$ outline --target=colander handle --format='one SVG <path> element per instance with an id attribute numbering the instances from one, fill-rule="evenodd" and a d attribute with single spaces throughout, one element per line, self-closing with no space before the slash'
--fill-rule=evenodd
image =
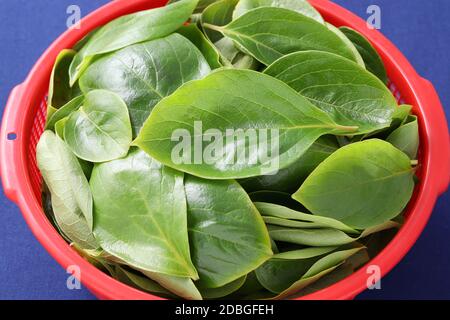
<path id="1" fill-rule="evenodd" d="M 23 90 L 23 85 L 17 85 L 11 92 L 4 111 L 1 129 L 0 132 L 0 173 L 5 195 L 12 201 L 17 203 L 17 187 L 20 182 L 16 171 L 17 165 L 11 165 L 19 163 L 20 159 L 20 147 L 23 137 L 19 134 L 22 121 L 20 115 L 19 108 Z"/>
<path id="2" fill-rule="evenodd" d="M 424 96 L 426 97 L 427 104 L 433 108 L 433 112 L 429 114 L 433 117 L 429 120 L 432 124 L 429 129 L 429 139 L 434 142 L 430 144 L 431 157 L 433 158 L 433 168 L 439 177 L 441 182 L 437 191 L 441 194 L 446 191 L 450 183 L 450 141 L 448 127 L 444 110 L 439 97 L 432 83 L 426 79 L 422 79 Z"/>

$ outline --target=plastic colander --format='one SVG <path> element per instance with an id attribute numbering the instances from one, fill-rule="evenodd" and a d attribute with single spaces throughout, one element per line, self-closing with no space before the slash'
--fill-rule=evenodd
<path id="1" fill-rule="evenodd" d="M 4 112 L 0 136 L 0 169 L 5 194 L 20 207 L 24 217 L 35 236 L 53 257 L 65 268 L 71 265 L 77 265 L 81 269 L 81 282 L 100 299 L 161 299 L 155 296 L 134 289 L 113 279 L 90 264 L 77 254 L 62 238 L 47 219 L 41 205 L 41 177 L 36 165 L 35 150 L 37 142 L 44 128 L 46 109 L 46 96 L 52 67 L 58 54 L 62 49 L 70 48 L 90 31 L 120 16 L 134 12 L 164 5 L 167 0 L 116 0 L 100 8 L 82 20 L 80 29 L 70 29 L 57 39 L 38 61 L 25 81 L 12 90 Z M 419 76 L 407 60 L 396 47 L 379 32 L 367 28 L 366 22 L 343 8 L 327 0 L 309 0 L 327 21 L 336 26 L 345 25 L 357 30 L 369 39 L 381 55 L 391 80 L 390 87 L 398 101 L 413 105 L 413 112 L 418 115 L 420 130 L 419 168 L 418 173 L 420 181 L 407 208 L 406 221 L 393 240 L 372 260 L 365 266 L 343 280 L 324 289 L 303 297 L 303 299 L 352 299 L 366 288 L 368 265 L 378 265 L 383 276 L 390 271 L 404 256 L 419 236 L 428 220 L 438 196 L 447 189 L 450 179 L 450 146 L 448 129 L 445 116 L 438 95 L 430 82 Z"/>

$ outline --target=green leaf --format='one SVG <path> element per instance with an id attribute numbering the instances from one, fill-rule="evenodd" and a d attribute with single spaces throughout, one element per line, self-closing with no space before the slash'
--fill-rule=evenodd
<path id="1" fill-rule="evenodd" d="M 307 52 L 299 52 L 288 55 L 280 59 L 267 68 L 265 73 L 283 81 L 307 98 L 315 105 L 330 114 L 335 121 L 341 124 L 359 126 L 359 133 L 371 132 L 389 126 L 391 122 L 393 113 L 398 104 L 389 89 L 376 77 L 353 62 L 331 53 L 316 51 Z"/>
<path id="2" fill-rule="evenodd" d="M 395 217 L 403 210 L 410 199 L 414 188 L 413 171 L 408 156 L 387 142 L 376 139 L 371 139 L 347 145 L 336 151 L 316 168 L 292 197 L 298 201 L 310 210 L 313 214 L 333 218 L 357 229 L 362 229 L 383 223 Z"/>
<path id="3" fill-rule="evenodd" d="M 63 140 L 64 140 L 64 131 L 66 123 L 67 123 L 68 117 L 66 117 L 57 121 L 54 126 L 54 130 L 57 136 Z"/>
<path id="4" fill-rule="evenodd" d="M 215 69 L 223 67 L 220 61 L 220 56 L 217 50 L 213 44 L 209 40 L 200 30 L 195 24 L 189 24 L 191 25 L 186 25 L 177 30 L 177 32 L 185 37 L 193 43 L 200 51 L 203 55 L 207 61 L 211 69 Z"/>
<path id="5" fill-rule="evenodd" d="M 388 221 L 381 224 L 365 229 L 362 233 L 357 236 L 350 236 L 340 230 L 328 228 L 318 229 L 311 229 L 289 228 L 277 226 L 268 226 L 270 236 L 272 240 L 315 247 L 337 246 L 349 244 L 370 235 L 387 229 L 397 228 L 401 225 L 393 221 Z"/>
<path id="6" fill-rule="evenodd" d="M 257 60 L 250 56 L 244 53 L 237 48 L 235 43 L 229 38 L 224 37 L 216 42 L 215 41 L 215 45 L 219 51 L 224 65 L 229 67 L 232 66 L 238 69 L 248 69 L 255 70 L 259 69 L 261 65 Z"/>
<path id="7" fill-rule="evenodd" d="M 232 21 L 232 15 L 235 7 L 239 0 L 221 0 L 214 2 L 207 7 L 202 13 L 201 18 L 201 23 L 212 24 L 218 26 L 224 26 Z M 214 43 L 221 39 L 224 36 L 219 32 L 214 30 L 208 29 L 204 30 L 210 40 Z"/>
<path id="8" fill-rule="evenodd" d="M 387 137 L 386 141 L 390 143 L 394 146 L 408 155 L 412 159 L 416 159 L 419 145 L 419 134 L 418 121 L 416 116 L 409 116 L 405 124 L 404 124 L 395 130 Z"/>
<path id="9" fill-rule="evenodd" d="M 130 266 L 144 270 L 173 276 L 199 278 L 190 258 L 187 228 L 187 213 L 182 174 L 164 166 L 151 158 L 140 150 L 134 148 L 126 158 L 95 165 L 90 181 L 91 187 L 94 199 L 94 232 L 100 244 L 104 250 L 124 261 Z"/>
<path id="10" fill-rule="evenodd" d="M 45 182 L 51 193 L 52 206 L 56 222 L 66 236 L 83 248 L 91 248 L 96 249 L 98 245 L 91 231 L 93 222 L 92 211 L 92 196 L 88 182 L 77 159 L 72 153 L 65 143 L 51 131 L 47 130 L 42 135 L 37 145 L 37 149 L 36 153 L 38 166 Z"/>
<path id="11" fill-rule="evenodd" d="M 342 264 L 349 258 L 360 251 L 364 249 L 364 247 L 360 247 L 351 249 L 339 251 L 332 253 L 322 258 L 312 265 L 308 271 L 297 281 L 295 282 L 288 288 L 272 299 L 281 299 L 286 298 L 297 292 L 302 289 L 315 282 L 324 276 L 330 273 Z"/>
<path id="12" fill-rule="evenodd" d="M 293 210 L 287 207 L 278 204 L 259 202 L 254 203 L 263 216 L 275 217 L 278 218 L 293 220 L 310 222 L 321 226 L 322 227 L 327 227 L 343 231 L 349 233 L 358 233 L 358 231 L 335 219 L 311 214 Z"/>
<path id="13" fill-rule="evenodd" d="M 405 105 L 400 105 L 396 107 L 392 115 L 392 121 L 389 127 L 384 128 L 373 132 L 361 135 L 357 135 L 353 137 L 350 142 L 356 142 L 370 138 L 378 138 L 384 140 L 388 137 L 389 134 L 406 122 L 406 118 L 407 119 L 411 112 L 412 106 L 403 104 Z"/>
<path id="14" fill-rule="evenodd" d="M 132 132 L 131 125 L 126 105 L 120 97 L 114 93 L 104 90 L 95 90 L 86 94 L 82 107 L 70 115 L 65 125 L 64 132 L 64 139 L 75 155 L 82 159 L 93 162 L 101 162 L 113 160 L 125 156 L 128 152 L 132 137 Z"/>
<path id="15" fill-rule="evenodd" d="M 276 294 L 286 290 L 293 283 L 302 277 L 311 267 L 317 259 L 316 257 L 305 259 L 293 260 L 271 259 L 265 263 L 255 271 L 258 280 L 264 288 Z"/>
<path id="16" fill-rule="evenodd" d="M 70 66 L 69 72 L 70 76 L 70 84 L 73 85 L 95 56 L 115 51 L 134 44 L 163 37 L 170 34 L 175 31 L 185 22 L 186 22 L 198 3 L 198 0 L 182 0 L 172 4 L 162 7 L 139 12 L 123 16 L 110 22 L 99 29 L 85 44 L 75 57 Z"/>
<path id="17" fill-rule="evenodd" d="M 387 83 L 388 81 L 387 75 L 384 64 L 380 56 L 376 50 L 369 41 L 363 35 L 356 31 L 348 27 L 341 27 L 340 29 L 354 45 L 359 52 L 363 59 L 367 69 L 379 78 L 383 83 Z"/>
<path id="18" fill-rule="evenodd" d="M 244 276 L 239 278 L 221 287 L 215 288 L 205 288 L 199 287 L 199 289 L 203 298 L 208 299 L 216 299 L 224 297 L 229 295 L 235 292 L 241 288 L 244 284 L 246 280 L 246 275 Z"/>
<path id="19" fill-rule="evenodd" d="M 156 104 L 163 98 L 169 95 L 185 82 L 196 79 L 201 79 L 210 72 L 210 67 L 200 51 L 188 40 L 179 34 L 173 34 L 164 38 L 134 45 L 100 58 L 89 67 L 80 79 L 80 85 L 84 93 L 97 89 L 105 89 L 116 93 L 124 100 L 128 107 L 135 136 L 139 133 L 140 128 Z"/>
<path id="20" fill-rule="evenodd" d="M 331 31 L 324 25 L 312 19 L 301 14 L 287 9 L 270 7 L 261 7 L 250 11 L 225 26 L 212 25 L 208 23 L 203 23 L 204 27 L 221 32 L 227 37 L 232 39 L 245 49 L 246 53 L 250 54 L 262 63 L 268 65 L 285 55 L 294 52 L 308 50 L 322 50 L 338 54 L 349 59 L 354 59 L 354 54 L 341 39 L 341 38 Z"/>
<path id="21" fill-rule="evenodd" d="M 213 72 L 204 79 L 187 83 L 159 103 L 154 109 L 134 143 L 160 162 L 177 169 L 200 177 L 216 179 L 241 178 L 260 175 L 266 173 L 272 173 L 277 169 L 286 167 L 297 160 L 312 144 L 318 138 L 324 134 L 353 132 L 356 128 L 340 126 L 333 122 L 326 113 L 315 107 L 307 100 L 279 80 L 257 72 L 246 70 L 225 69 Z"/>
<path id="22" fill-rule="evenodd" d="M 254 203 L 259 202 L 263 202 L 276 204 L 290 208 L 295 210 L 306 211 L 306 209 L 296 200 L 292 199 L 291 194 L 285 192 L 265 190 L 258 190 L 260 191 L 248 192 L 249 196 Z"/>
<path id="23" fill-rule="evenodd" d="M 237 182 L 230 180 L 206 180 L 192 176 L 185 176 L 185 189 L 188 208 L 188 225 L 191 248 L 191 256 L 194 264 L 198 271 L 200 278 L 199 282 L 202 287 L 213 288 L 221 287 L 245 275 L 256 268 L 271 256 L 270 239 L 263 220 L 246 193 Z"/>
<path id="24" fill-rule="evenodd" d="M 331 252 L 337 249 L 336 245 L 331 247 L 313 247 L 295 250 L 280 253 L 276 254 L 271 258 L 274 260 L 278 259 L 287 260 L 292 260 L 307 259 L 323 255 Z"/>
<path id="25" fill-rule="evenodd" d="M 303 245 L 316 247 L 333 246 L 338 246 L 351 243 L 358 239 L 354 238 L 339 230 L 326 228 L 322 229 L 299 229 L 280 227 L 276 226 L 272 227 L 270 225 L 269 230 L 271 238 L 277 241 L 292 243 Z"/>
<path id="26" fill-rule="evenodd" d="M 332 153 L 337 150 L 339 146 L 334 136 L 323 136 L 316 140 L 312 145 L 298 160 L 286 168 L 279 170 L 276 174 L 259 176 L 241 180 L 239 182 L 247 192 L 251 192 L 261 190 L 271 190 L 291 193 L 297 190 L 306 177 L 323 161 Z"/>
<path id="27" fill-rule="evenodd" d="M 140 270 L 143 274 L 157 282 L 162 286 L 170 291 L 175 294 L 185 299 L 190 300 L 202 300 L 202 296 L 196 287 L 193 281 L 188 277 L 181 277 L 169 275 L 142 270 Z"/>
<path id="28" fill-rule="evenodd" d="M 75 97 L 80 94 L 80 90 L 78 85 L 71 87 L 68 73 L 69 67 L 74 58 L 76 51 L 68 49 L 63 49 L 59 54 L 57 58 L 51 74 L 48 96 L 47 102 L 48 106 L 53 108 L 58 109 L 65 105 Z"/>
<path id="29" fill-rule="evenodd" d="M 263 216 L 263 220 L 267 225 L 271 225 L 296 228 L 310 229 L 314 229 L 323 227 L 323 225 L 318 223 L 303 221 L 292 220 L 275 217 L 267 216 Z"/>
<path id="30" fill-rule="evenodd" d="M 340 29 L 329 23 L 325 23 L 328 28 L 328 29 L 335 33 L 347 46 L 350 51 L 352 52 L 353 56 L 352 61 L 354 61 L 360 66 L 365 69 L 365 64 L 363 59 L 359 52 L 355 46 Z"/>
<path id="31" fill-rule="evenodd" d="M 169 295 L 170 297 L 170 292 L 156 282 L 149 278 L 137 272 L 129 270 L 117 264 L 115 267 L 114 277 L 118 280 L 126 284 L 141 290 L 152 293 L 162 295 Z"/>
<path id="32" fill-rule="evenodd" d="M 67 117 L 73 112 L 79 109 L 81 106 L 84 100 L 84 96 L 79 96 L 71 100 L 66 104 L 54 112 L 47 120 L 47 122 L 45 128 L 47 130 L 53 130 L 55 126 L 56 123 L 60 120 Z"/>
<path id="33" fill-rule="evenodd" d="M 292 10 L 311 18 L 321 23 L 325 23 L 322 17 L 318 11 L 311 5 L 305 0 L 240 0 L 237 5 L 233 13 L 233 20 L 238 18 L 247 12 L 253 9 L 260 7 L 276 7 L 288 9 Z"/>

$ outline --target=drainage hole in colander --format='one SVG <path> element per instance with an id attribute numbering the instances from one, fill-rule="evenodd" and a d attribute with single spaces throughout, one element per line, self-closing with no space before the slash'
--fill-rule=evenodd
<path id="1" fill-rule="evenodd" d="M 11 140 L 12 141 L 17 139 L 17 134 L 15 133 L 8 133 L 7 136 L 7 140 Z"/>

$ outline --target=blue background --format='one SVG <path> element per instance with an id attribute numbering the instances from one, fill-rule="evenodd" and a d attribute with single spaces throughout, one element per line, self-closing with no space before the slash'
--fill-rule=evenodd
<path id="1" fill-rule="evenodd" d="M 411 62 L 420 74 L 433 82 L 446 109 L 447 119 L 450 119 L 450 41 L 450 0 L 336 0 L 336 2 L 362 17 L 367 18 L 366 10 L 369 5 L 376 4 L 381 7 L 382 21 L 382 32 L 395 43 Z M 13 86 L 22 82 L 39 56 L 66 27 L 66 9 L 71 4 L 79 5 L 84 15 L 107 2 L 106 0 L 0 0 L 0 105 L 2 109 Z M 31 233 L 16 206 L 5 198 L 2 191 L 0 197 L 0 299 L 95 299 L 86 289 L 70 291 L 66 287 L 67 274 L 49 255 L 40 245 Z M 382 289 L 363 292 L 359 297 L 366 299 L 450 299 L 450 192 L 447 192 L 437 203 L 431 219 L 425 231 L 409 254 L 391 273 L 382 280 Z"/>

